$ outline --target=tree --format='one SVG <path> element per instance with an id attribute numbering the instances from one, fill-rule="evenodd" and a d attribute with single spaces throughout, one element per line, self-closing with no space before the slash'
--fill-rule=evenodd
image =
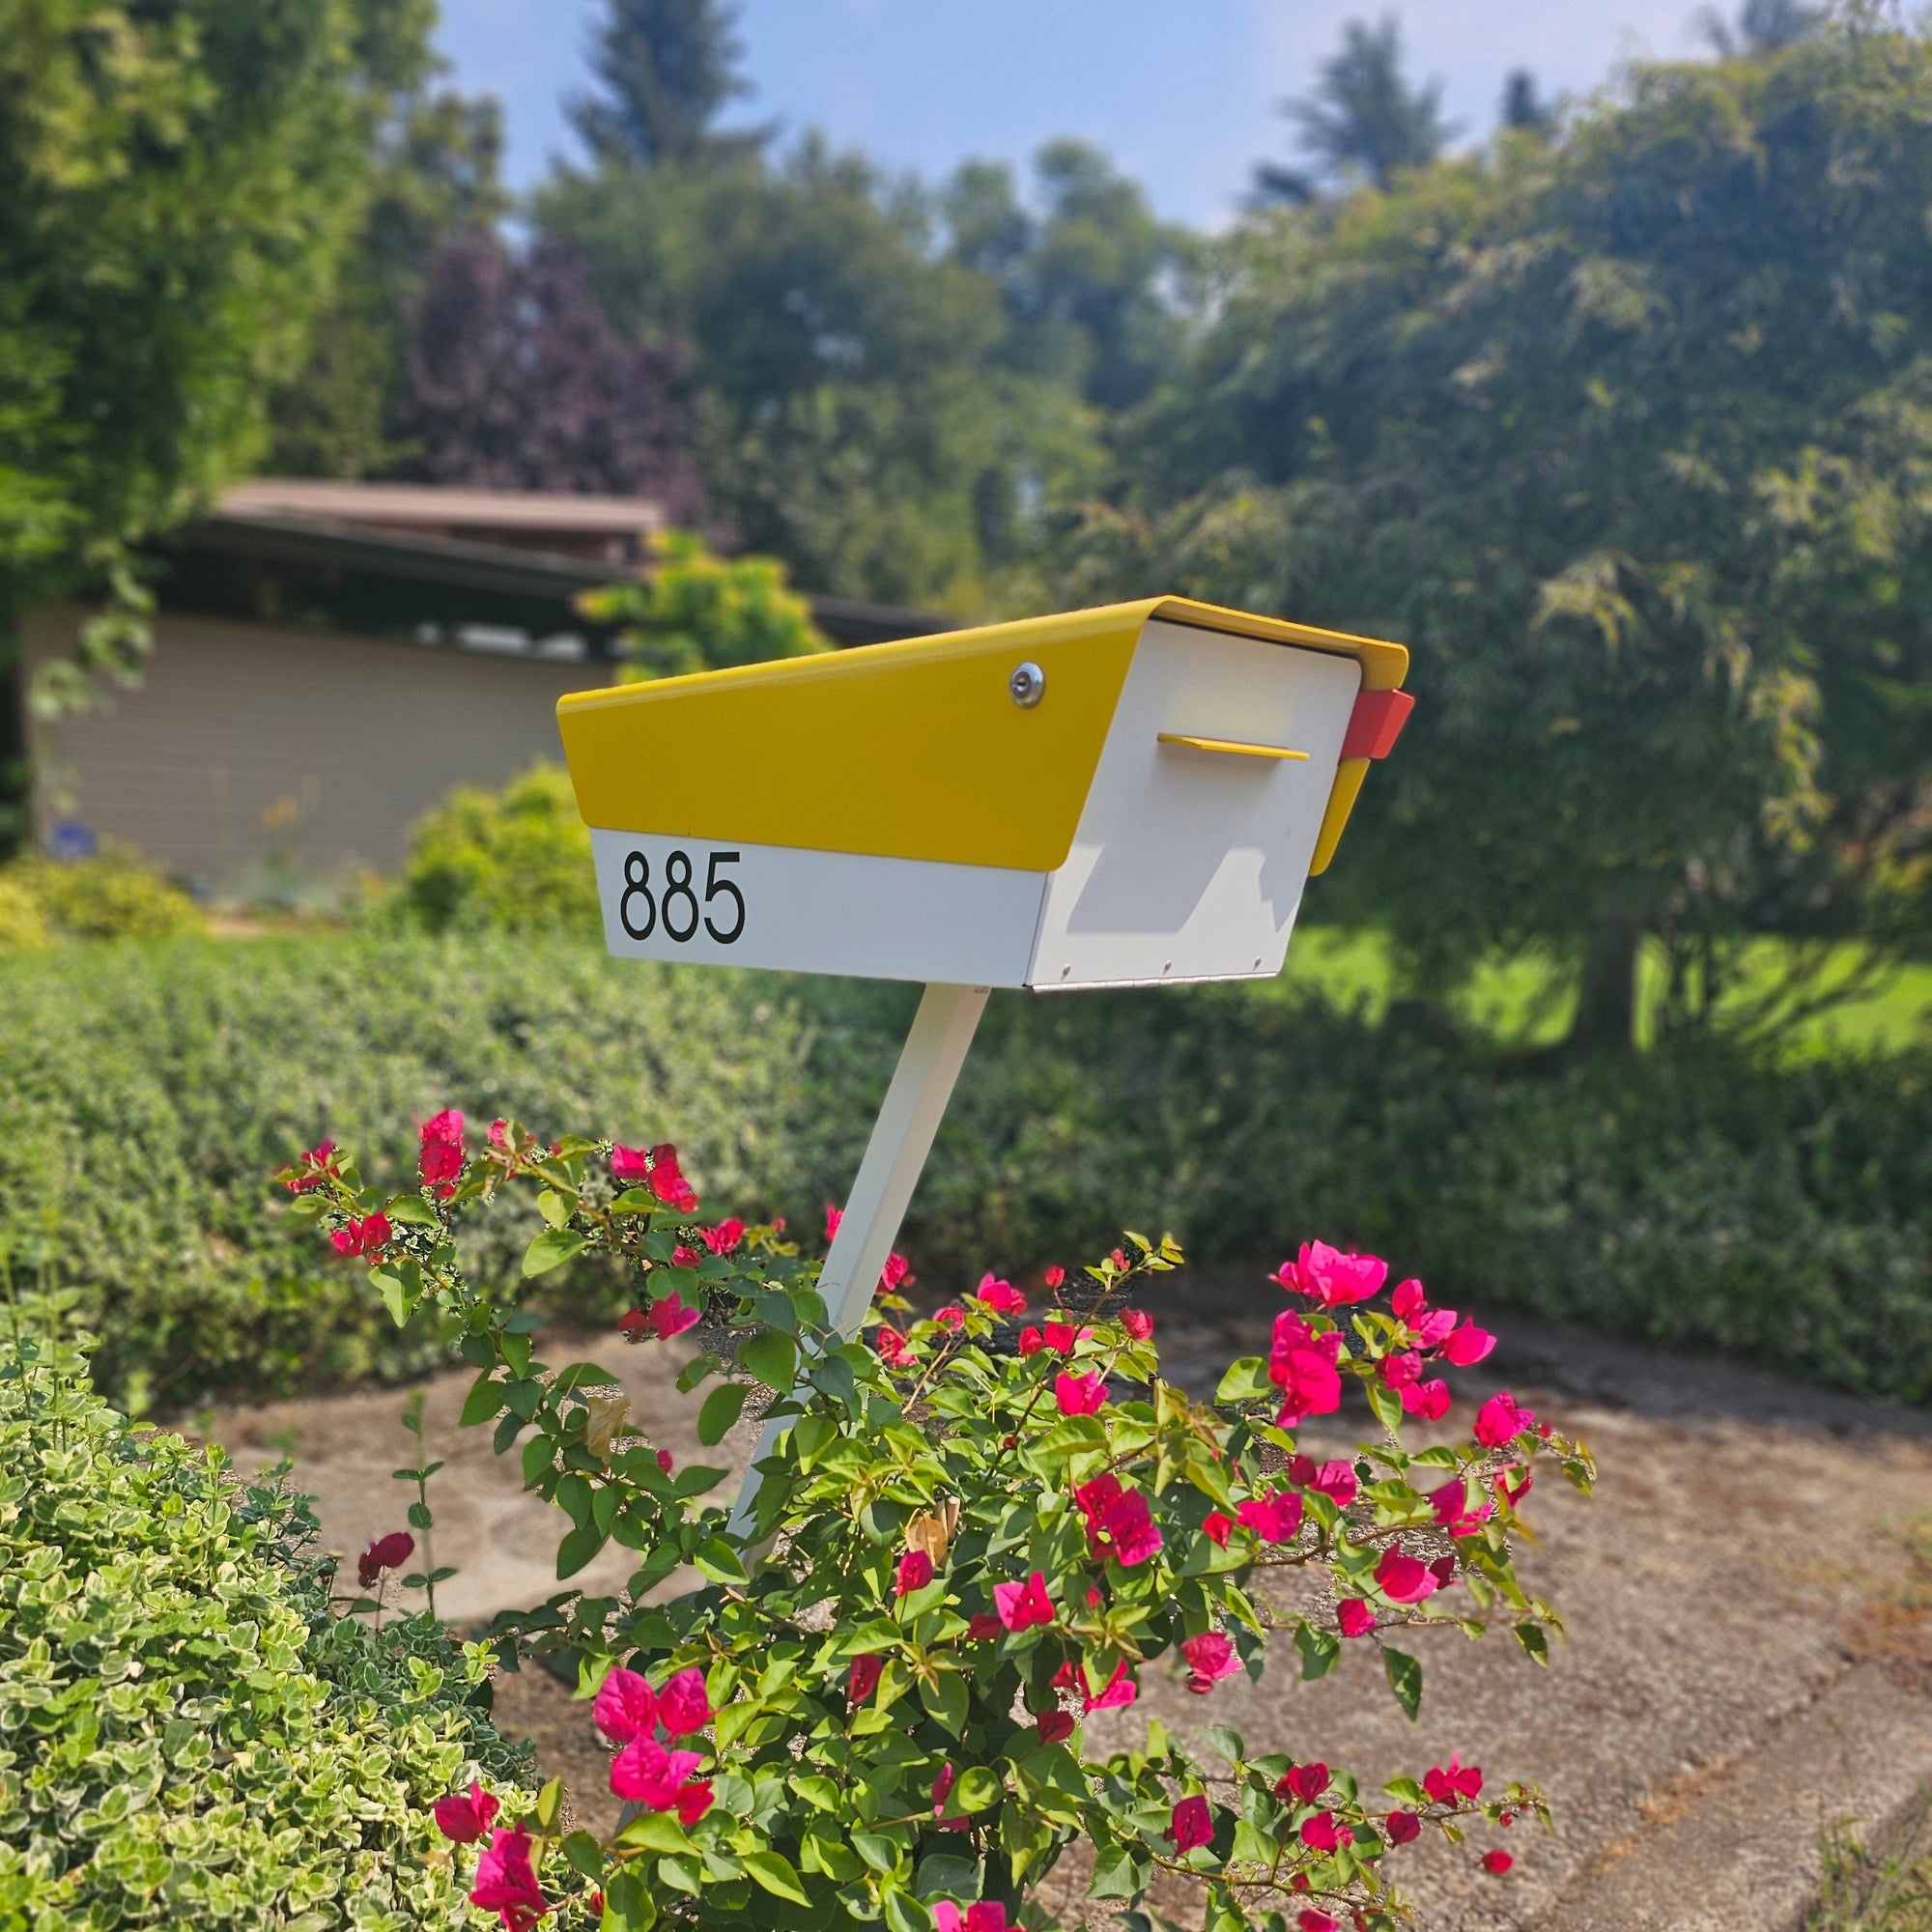
<path id="1" fill-rule="evenodd" d="M 1743 0 L 1734 27 L 1713 9 L 1706 9 L 1701 16 L 1704 34 L 1720 57 L 1761 58 L 1779 52 L 1821 28 L 1829 15 L 1827 7 L 1801 4 L 1801 0 Z"/>
<path id="2" fill-rule="evenodd" d="M 1534 74 L 1524 68 L 1511 71 L 1506 78 L 1501 114 L 1503 128 L 1542 134 L 1548 134 L 1555 124 L 1555 111 L 1540 95 Z"/>
<path id="3" fill-rule="evenodd" d="M 743 48 L 735 34 L 738 9 L 723 0 L 608 0 L 608 15 L 592 36 L 589 61 L 602 94 L 579 95 L 569 104 L 570 119 L 595 158 L 645 169 L 668 161 L 688 163 L 714 153 L 741 154 L 764 141 L 760 130 L 721 138 L 711 125 L 725 102 L 752 90 L 736 70 Z"/>
<path id="4" fill-rule="evenodd" d="M 593 172 L 562 171 L 535 199 L 537 227 L 582 249 L 606 310 L 622 332 L 640 339 L 672 337 L 692 345 L 702 472 L 714 510 L 749 548 L 781 558 L 807 588 L 972 609 L 983 600 L 995 553 L 986 532 L 1012 533 L 1011 478 L 1075 465 L 1092 450 L 1082 409 L 1061 384 L 1001 359 L 1010 330 L 1000 289 L 989 275 L 939 252 L 930 199 L 911 185 L 887 183 L 870 164 L 810 136 L 781 159 L 758 153 L 640 169 L 609 158 Z"/>
<path id="5" fill-rule="evenodd" d="M 1388 195 L 1259 216 L 1234 242 L 1218 319 L 1188 380 L 1146 435 L 1162 455 L 1131 498 L 1090 520 L 1075 577 L 1084 589 L 1161 581 L 1411 643 L 1417 722 L 1366 803 L 1329 901 L 1389 923 L 1424 982 L 1444 986 L 1492 949 L 1545 946 L 1577 968 L 1577 1037 L 1630 1043 L 1637 952 L 1646 938 L 1666 948 L 1675 1015 L 1707 1016 L 1738 945 L 1755 933 L 1792 935 L 1800 964 L 1834 940 L 1923 941 L 1932 924 L 1932 286 L 1922 236 L 1932 198 L 1932 44 L 1918 35 L 1844 26 L 1752 60 L 1637 69 L 1624 98 L 1587 108 L 1556 138 L 1406 175 Z"/>
<path id="6" fill-rule="evenodd" d="M 502 489 L 646 495 L 656 498 L 672 521 L 692 521 L 702 509 L 702 493 L 691 452 L 693 422 L 681 351 L 626 340 L 615 331 L 597 303 L 582 258 L 559 242 L 539 238 L 524 255 L 515 255 L 492 232 L 476 228 L 449 243 L 439 253 L 412 305 L 396 430 L 408 453 L 395 473 L 436 482 Z"/>
<path id="7" fill-rule="evenodd" d="M 1312 96 L 1284 103 L 1283 111 L 1299 126 L 1302 151 L 1313 156 L 1321 173 L 1330 179 L 1362 180 L 1386 190 L 1401 170 L 1427 166 L 1438 156 L 1456 130 L 1439 116 L 1440 83 L 1411 89 L 1403 72 L 1400 22 L 1391 13 L 1373 27 L 1359 19 L 1347 23 L 1343 47 L 1323 66 Z M 1305 200 L 1315 186 L 1306 176 L 1265 163 L 1257 170 L 1257 187 L 1264 198 Z"/>
<path id="8" fill-rule="evenodd" d="M 129 542 L 181 517 L 260 450 L 270 391 L 301 363 L 311 319 L 330 298 L 341 249 L 360 218 L 369 187 L 371 135 L 430 31 L 431 0 L 0 0 L 0 839 L 17 839 L 25 821 L 26 732 L 14 625 L 24 608 L 113 575 Z M 46 695 L 70 702 L 95 665 L 128 671 L 141 638 L 137 593 L 123 574 L 122 619 L 86 635 L 83 662 Z"/>

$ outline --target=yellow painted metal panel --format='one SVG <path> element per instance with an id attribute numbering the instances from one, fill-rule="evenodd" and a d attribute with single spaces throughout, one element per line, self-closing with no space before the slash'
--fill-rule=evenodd
<path id="1" fill-rule="evenodd" d="M 1305 751 L 1179 733 L 1161 732 L 1156 734 L 1157 742 L 1217 754 L 1234 755 L 1278 761 L 1307 761 L 1311 754 Z"/>
<path id="2" fill-rule="evenodd" d="M 1065 863 L 1142 628 L 1151 616 L 1264 641 L 1348 654 L 1362 662 L 1365 688 L 1393 688 L 1407 665 L 1402 647 L 1176 599 L 1154 599 L 910 640 L 570 695 L 558 703 L 558 722 L 582 817 L 596 828 L 1048 871 Z M 1008 687 L 1012 669 L 1029 660 L 1045 671 L 1045 696 L 1033 708 L 1016 705 Z"/>
<path id="3" fill-rule="evenodd" d="M 1373 760 L 1364 757 L 1344 759 L 1339 763 L 1310 866 L 1310 877 L 1324 872 L 1333 857 Z"/>

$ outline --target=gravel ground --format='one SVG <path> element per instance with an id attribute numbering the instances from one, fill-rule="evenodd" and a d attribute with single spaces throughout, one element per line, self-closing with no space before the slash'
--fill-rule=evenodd
<path id="1" fill-rule="evenodd" d="M 1179 1674 L 1150 1670 L 1139 1705 L 1089 1722 L 1090 1745 L 1106 1748 L 1137 1736 L 1150 1715 L 1181 1731 L 1232 1721 L 1252 1746 L 1350 1764 L 1376 1778 L 1420 1770 L 1457 1747 L 1499 1780 L 1518 1776 L 1544 1785 L 1556 1828 L 1494 1834 L 1519 1860 L 1507 1879 L 1486 1877 L 1475 1862 L 1492 1836 L 1407 1853 L 1403 1869 L 1423 1924 L 1451 1932 L 1562 1925 L 1563 1904 L 1689 1809 L 1784 1716 L 1810 1702 L 1861 1661 L 1884 1663 L 1906 1694 L 1932 1693 L 1932 1541 L 1914 1556 L 1911 1529 L 1932 1523 L 1932 1417 L 1502 1319 L 1508 1350 L 1463 1379 L 1462 1397 L 1506 1385 L 1597 1452 L 1602 1478 L 1594 1500 L 1545 1484 L 1528 1508 L 1536 1538 L 1519 1556 L 1527 1585 L 1562 1611 L 1570 1633 L 1546 1670 L 1501 1638 L 1471 1645 L 1455 1633 L 1429 1633 L 1415 1645 L 1428 1674 L 1420 1724 L 1409 1726 L 1387 1692 L 1372 1647 L 1352 1643 L 1328 1680 L 1303 1687 L 1288 1672 L 1254 1686 L 1234 1679 L 1206 1700 L 1185 1695 Z M 448 1374 L 427 1384 L 426 1440 L 449 1465 L 435 1481 L 436 1561 L 459 1566 L 439 1605 L 456 1622 L 540 1601 L 553 1590 L 556 1518 L 520 1491 L 513 1459 L 495 1459 L 485 1431 L 457 1430 L 467 1374 Z M 403 1521 L 409 1492 L 388 1473 L 413 1458 L 395 1391 L 228 1409 L 206 1418 L 205 1432 L 250 1466 L 293 1452 L 298 1486 L 316 1492 L 326 1542 L 348 1554 Z M 1258 1350 L 1281 1298 L 1255 1274 L 1181 1275 L 1153 1300 L 1168 1373 L 1199 1389 L 1234 1355 Z M 679 1458 L 743 1465 L 750 1429 L 708 1453 L 696 1440 L 696 1403 L 672 1387 L 679 1357 L 656 1345 L 632 1350 L 609 1336 L 547 1350 L 555 1365 L 580 1353 L 618 1373 L 653 1438 Z M 565 1776 L 584 1823 L 608 1823 L 599 1749 L 565 1686 L 528 1669 L 498 1689 L 503 1722 L 536 1739 L 547 1768 Z M 616 1588 L 630 1566 L 619 1550 L 584 1573 L 586 1587 Z M 1471 1407 L 1463 1399 L 1442 1429 L 1466 1431 Z M 1834 1822 L 1830 1792 L 1819 1793 L 1820 1832 Z M 1160 1906 L 1198 1924 L 1183 1897 Z"/>

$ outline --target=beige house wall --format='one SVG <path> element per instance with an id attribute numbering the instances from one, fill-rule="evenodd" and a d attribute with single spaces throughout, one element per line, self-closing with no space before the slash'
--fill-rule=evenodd
<path id="1" fill-rule="evenodd" d="M 156 648 L 140 690 L 114 693 L 106 710 L 62 721 L 39 747 L 65 767 L 75 817 L 98 835 L 136 846 L 150 861 L 205 888 L 221 890 L 270 861 L 323 874 L 362 867 L 391 871 L 401 860 L 412 821 L 456 783 L 498 785 L 539 758 L 561 761 L 553 707 L 560 695 L 607 678 L 600 663 L 552 661 L 208 618 L 162 614 L 156 622 Z M 78 612 L 55 608 L 30 618 L 24 639 L 29 666 L 71 647 Z M 53 815 L 43 803 L 43 834 Z"/>

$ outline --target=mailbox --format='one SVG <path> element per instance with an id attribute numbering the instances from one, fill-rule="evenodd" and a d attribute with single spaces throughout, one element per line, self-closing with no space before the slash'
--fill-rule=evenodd
<path id="1" fill-rule="evenodd" d="M 1408 661 L 1403 646 L 1166 598 L 564 696 L 557 716 L 581 810 L 591 831 L 608 946 L 617 955 L 1042 990 L 1264 977 L 1279 972 L 1306 880 L 1331 859 L 1370 762 L 1388 752 L 1412 701 L 1398 690 Z"/>

